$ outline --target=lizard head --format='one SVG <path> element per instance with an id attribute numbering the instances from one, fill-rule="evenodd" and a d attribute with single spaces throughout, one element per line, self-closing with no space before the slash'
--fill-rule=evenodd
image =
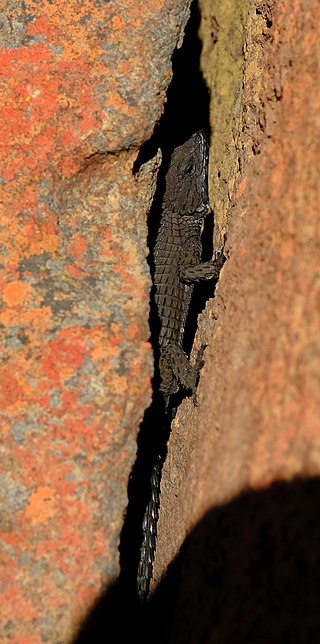
<path id="1" fill-rule="evenodd" d="M 204 132 L 198 131 L 191 136 L 184 144 L 176 148 L 172 154 L 168 171 L 166 177 L 166 188 L 163 208 L 169 210 L 177 212 L 182 215 L 190 215 L 200 218 L 205 216 L 210 210 L 209 204 L 207 178 L 208 152 L 207 140 Z"/>

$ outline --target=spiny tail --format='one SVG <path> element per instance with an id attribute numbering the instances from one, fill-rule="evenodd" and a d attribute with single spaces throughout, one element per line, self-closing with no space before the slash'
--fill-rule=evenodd
<path id="1" fill-rule="evenodd" d="M 148 503 L 144 514 L 142 526 L 143 538 L 140 552 L 140 556 L 137 577 L 137 593 L 140 600 L 143 604 L 147 600 L 148 596 L 150 583 L 152 576 L 153 564 L 155 556 L 157 532 L 157 524 L 159 512 L 160 496 L 160 485 L 162 465 L 162 459 L 159 453 L 156 458 L 151 474 L 150 483 L 150 499 Z"/>

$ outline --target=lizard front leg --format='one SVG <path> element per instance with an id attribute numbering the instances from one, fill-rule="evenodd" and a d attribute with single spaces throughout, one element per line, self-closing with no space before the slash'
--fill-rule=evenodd
<path id="1" fill-rule="evenodd" d="M 197 281 L 210 279 L 218 277 L 225 260 L 225 258 L 221 250 L 215 254 L 215 258 L 213 260 L 199 264 L 186 270 L 181 278 L 184 283 L 192 283 Z"/>

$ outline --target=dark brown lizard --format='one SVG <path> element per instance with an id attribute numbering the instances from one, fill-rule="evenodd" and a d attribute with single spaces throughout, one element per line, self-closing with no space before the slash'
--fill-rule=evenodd
<path id="1" fill-rule="evenodd" d="M 159 359 L 158 368 L 160 381 L 159 392 L 162 399 L 164 415 L 171 419 L 172 415 L 171 401 L 180 388 L 191 392 L 195 391 L 202 362 L 203 346 L 199 352 L 194 365 L 191 364 L 184 350 L 185 329 L 195 282 L 205 279 L 217 278 L 224 260 L 222 253 L 217 253 L 212 261 L 201 263 L 202 249 L 201 236 L 204 217 L 210 212 L 207 181 L 208 151 L 206 136 L 200 131 L 192 135 L 190 139 L 173 151 L 166 177 L 166 185 L 162 208 L 161 222 L 154 249 L 154 297 L 159 319 L 158 355 Z M 151 495 L 143 518 L 143 540 L 140 551 L 140 558 L 137 577 L 137 592 L 140 599 L 144 602 L 148 595 L 156 545 L 156 531 L 158 518 L 162 457 L 160 451 L 156 454 L 151 476 Z"/>

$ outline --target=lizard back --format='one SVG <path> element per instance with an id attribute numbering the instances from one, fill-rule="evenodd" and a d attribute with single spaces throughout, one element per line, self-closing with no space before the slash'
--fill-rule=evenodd
<path id="1" fill-rule="evenodd" d="M 202 251 L 201 234 L 203 219 L 209 210 L 209 204 L 207 186 L 207 173 L 208 155 L 206 138 L 203 132 L 196 132 L 188 141 L 174 150 L 166 177 L 166 185 L 161 222 L 154 250 L 154 276 L 155 298 L 160 324 L 160 328 L 158 341 L 160 354 L 159 363 L 159 370 L 162 383 L 161 387 L 164 394 L 169 395 L 177 390 L 179 385 L 172 369 L 172 348 L 178 346 L 182 349 L 186 322 L 193 290 L 193 284 L 188 284 L 183 280 L 187 270 L 200 264 Z"/>
<path id="2" fill-rule="evenodd" d="M 155 553 L 159 502 L 161 471 L 166 448 L 167 433 L 164 428 L 169 427 L 174 413 L 174 396 L 181 387 L 194 392 L 202 362 L 203 346 L 193 366 L 190 362 L 183 349 L 185 330 L 193 289 L 193 283 L 201 279 L 208 279 L 218 276 L 222 263 L 222 256 L 216 256 L 213 261 L 201 263 L 202 244 L 201 237 L 203 219 L 210 211 L 207 186 L 207 175 L 208 155 L 206 137 L 202 131 L 194 133 L 187 142 L 174 150 L 166 177 L 166 184 L 161 221 L 154 249 L 154 297 L 160 325 L 158 337 L 158 368 L 160 379 L 158 395 L 154 398 L 157 411 L 163 420 L 162 436 L 156 435 L 154 439 L 155 443 L 152 456 L 153 462 L 149 485 L 149 501 L 145 509 L 142 527 L 143 536 L 137 575 L 137 593 L 142 602 L 147 600 Z"/>

